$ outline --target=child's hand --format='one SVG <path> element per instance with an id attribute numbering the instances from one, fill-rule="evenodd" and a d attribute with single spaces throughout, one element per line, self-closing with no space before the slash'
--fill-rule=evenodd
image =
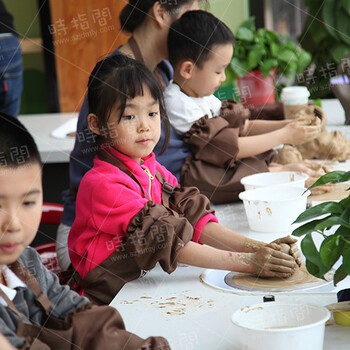
<path id="1" fill-rule="evenodd" d="M 294 258 L 290 255 L 266 246 L 259 249 L 253 253 L 248 253 L 251 267 L 252 268 L 251 273 L 263 277 L 278 277 L 285 278 L 289 277 L 294 273 L 297 266 Z"/>
<path id="2" fill-rule="evenodd" d="M 301 117 L 292 121 L 286 125 L 283 129 L 285 132 L 285 136 L 284 134 L 285 139 L 283 143 L 287 144 L 291 144 L 298 145 L 310 141 L 318 136 L 321 132 L 321 122 L 317 117 L 317 122 L 313 125 L 304 125 L 304 119 L 305 118 Z"/>
<path id="3" fill-rule="evenodd" d="M 295 237 L 289 236 L 285 236 L 287 237 L 280 238 L 275 240 L 269 244 L 268 243 L 268 247 L 272 248 L 284 253 L 288 254 L 292 256 L 299 267 L 301 266 L 302 259 L 300 250 L 298 248 L 296 244 L 297 240 Z"/>

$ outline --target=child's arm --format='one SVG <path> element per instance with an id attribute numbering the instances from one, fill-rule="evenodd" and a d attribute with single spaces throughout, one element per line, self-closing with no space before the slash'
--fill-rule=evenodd
<path id="1" fill-rule="evenodd" d="M 34 275 L 39 280 L 42 291 L 49 299 L 52 305 L 52 315 L 59 318 L 63 318 L 74 310 L 75 308 L 80 307 L 90 301 L 87 298 L 80 296 L 66 285 L 64 286 L 60 285 L 58 278 L 55 274 L 47 270 L 41 261 L 40 257 L 34 249 L 27 247 L 19 260 L 24 266 L 29 267 L 35 272 Z"/>
<path id="2" fill-rule="evenodd" d="M 267 151 L 281 144 L 301 144 L 311 140 L 318 136 L 321 131 L 321 125 L 309 126 L 305 126 L 298 124 L 295 120 L 295 122 L 288 123 L 282 128 L 263 134 L 243 137 L 239 137 L 238 141 L 239 149 L 237 157 L 239 159 L 250 157 Z"/>
<path id="3" fill-rule="evenodd" d="M 269 244 L 247 238 L 219 224 L 210 221 L 203 229 L 199 242 L 213 247 L 197 245 L 192 242 L 188 242 L 179 254 L 179 261 L 185 263 L 197 266 L 257 274 L 264 276 L 273 276 L 286 277 L 293 273 L 297 265 L 301 262 L 300 252 L 293 243 L 297 240 L 291 237 L 286 237 L 275 241 Z"/>
<path id="4" fill-rule="evenodd" d="M 293 257 L 285 253 L 273 249 L 266 246 L 259 248 L 256 252 L 248 253 L 227 251 L 207 246 L 200 245 L 193 242 L 188 242 L 183 249 L 179 250 L 179 256 L 178 261 L 182 263 L 188 264 L 205 268 L 209 268 L 234 271 L 255 274 L 260 276 L 281 277 L 289 277 L 295 270 L 297 266 Z"/>
<path id="5" fill-rule="evenodd" d="M 244 127 L 241 132 L 240 136 L 250 136 L 262 134 L 283 128 L 283 127 L 292 122 L 292 120 L 281 120 L 277 121 L 269 120 L 246 120 Z"/>

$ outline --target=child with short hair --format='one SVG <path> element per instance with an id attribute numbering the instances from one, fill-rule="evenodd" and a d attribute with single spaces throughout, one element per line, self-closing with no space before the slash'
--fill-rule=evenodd
<path id="1" fill-rule="evenodd" d="M 80 292 L 97 303 L 109 303 L 124 284 L 142 276 L 159 263 L 165 272 L 170 273 L 176 269 L 178 262 L 203 267 L 252 273 L 256 275 L 286 277 L 292 274 L 300 261 L 300 254 L 294 244 L 296 240 L 289 236 L 269 244 L 247 238 L 218 224 L 208 199 L 194 187 L 184 188 L 178 185 L 176 178 L 156 161 L 153 150 L 160 137 L 162 119 L 167 122 L 161 88 L 151 71 L 146 66 L 123 55 L 117 55 L 98 62 L 91 74 L 88 85 L 88 100 L 90 111 L 88 118 L 89 127 L 100 138 L 100 148 L 94 160 L 94 167 L 86 173 L 80 185 L 77 196 L 76 217 L 68 238 L 68 245 L 71 261 L 77 272 L 74 276 Z"/>
<path id="2" fill-rule="evenodd" d="M 93 306 L 87 298 L 79 296 L 67 286 L 60 285 L 58 277 L 45 268 L 38 253 L 32 248 L 28 246 L 35 237 L 41 219 L 43 195 L 42 190 L 42 174 L 40 156 L 34 140 L 22 124 L 16 118 L 0 114 L 0 333 L 7 338 L 7 342 L 0 338 L 1 348 L 10 347 L 9 342 L 16 348 L 23 349 L 134 349 L 138 348 L 169 349 L 167 341 L 162 338 L 150 338 L 144 340 L 126 331 L 120 315 L 114 308 L 107 306 Z"/>
<path id="3" fill-rule="evenodd" d="M 189 11 L 172 24 L 168 37 L 168 45 L 169 59 L 174 69 L 174 78 L 164 92 L 165 105 L 171 124 L 184 141 L 191 146 L 192 158 L 187 160 L 182 169 L 181 183 L 185 186 L 196 186 L 215 203 L 232 202 L 243 189 L 239 179 L 245 176 L 259 172 L 291 170 L 303 171 L 316 178 L 320 175 L 312 169 L 310 163 L 306 162 L 285 166 L 277 164 L 277 154 L 271 149 L 281 144 L 301 144 L 314 138 L 321 132 L 321 125 L 301 126 L 298 121 L 282 120 L 278 121 L 250 120 L 251 111 L 232 99 L 222 102 L 213 95 L 225 78 L 225 69 L 230 63 L 233 52 L 234 37 L 230 29 L 222 22 L 210 13 L 203 11 Z"/>

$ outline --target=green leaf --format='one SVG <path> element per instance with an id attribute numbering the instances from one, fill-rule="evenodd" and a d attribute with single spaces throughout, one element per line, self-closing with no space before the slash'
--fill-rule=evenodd
<path id="1" fill-rule="evenodd" d="M 238 40 L 242 40 L 246 41 L 251 42 L 254 40 L 254 34 L 250 29 L 243 27 L 239 27 L 236 32 L 236 39 Z"/>
<path id="2" fill-rule="evenodd" d="M 303 69 L 303 68 L 308 66 L 311 62 L 312 61 L 312 57 L 310 53 L 302 49 L 298 56 L 298 61 L 297 66 L 298 64 L 297 70 L 299 71 Z"/>
<path id="3" fill-rule="evenodd" d="M 273 57 L 277 57 L 280 49 L 280 45 L 277 44 L 273 42 L 270 43 L 270 48 L 271 56 Z"/>
<path id="4" fill-rule="evenodd" d="M 340 245 L 340 236 L 333 234 L 335 235 L 328 236 L 322 243 L 320 249 L 320 255 L 323 263 L 329 270 L 333 266 L 335 262 L 337 262 L 341 255 L 344 245 Z"/>
<path id="5" fill-rule="evenodd" d="M 301 247 L 302 251 L 305 256 L 307 261 L 307 266 L 309 263 L 308 271 L 312 274 L 317 277 L 322 278 L 324 274 L 328 271 L 326 267 L 323 263 L 320 255 L 316 247 L 312 238 L 311 234 L 307 234 L 301 242 Z"/>
<path id="6" fill-rule="evenodd" d="M 321 215 L 328 214 L 340 214 L 344 211 L 342 205 L 336 202 L 323 202 L 306 210 L 298 216 L 294 223 L 302 222 L 308 220 L 312 219 Z"/>
<path id="7" fill-rule="evenodd" d="M 246 21 L 242 22 L 238 28 L 238 29 L 241 28 L 246 28 L 253 32 L 257 31 L 256 30 L 255 23 L 255 18 L 256 17 L 253 16 L 249 17 Z"/>
<path id="8" fill-rule="evenodd" d="M 334 281 L 334 285 L 335 285 L 349 275 L 350 275 L 350 248 L 346 248 L 348 249 L 344 250 L 342 255 L 343 257 L 343 262 L 340 266 L 336 271 L 333 279 Z"/>
<path id="9" fill-rule="evenodd" d="M 303 225 L 295 229 L 292 233 L 292 235 L 300 237 L 301 236 L 309 234 L 313 232 L 315 232 L 315 227 L 324 219 L 319 219 L 321 220 L 314 220 Z"/>
<path id="10" fill-rule="evenodd" d="M 343 8 L 344 8 L 348 15 L 350 15 L 350 4 L 349 0 L 340 0 L 341 3 Z"/>
<path id="11" fill-rule="evenodd" d="M 348 274 L 346 267 L 343 262 L 343 264 L 339 266 L 339 267 L 336 271 L 334 275 L 333 280 L 334 286 L 336 286 L 338 282 L 339 282 L 346 278 Z"/>
<path id="12" fill-rule="evenodd" d="M 248 55 L 248 64 L 249 70 L 254 70 L 258 65 L 264 52 L 264 48 L 263 47 L 259 45 L 255 45 L 251 50 Z"/>
<path id="13" fill-rule="evenodd" d="M 346 267 L 346 270 L 349 275 L 350 273 L 350 248 L 348 247 L 349 248 L 345 249 L 342 255 L 343 255 L 343 263 Z"/>
<path id="14" fill-rule="evenodd" d="M 321 221 L 320 223 L 316 225 L 315 230 L 315 231 L 319 231 L 322 232 L 326 229 L 330 229 L 332 226 L 337 225 L 342 225 L 350 228 L 348 221 L 343 219 L 342 216 L 332 216 L 332 215 L 322 220 Z"/>
<path id="15" fill-rule="evenodd" d="M 322 108 L 322 104 L 321 99 L 317 99 L 313 100 L 313 103 L 314 105 L 319 107 Z"/>
<path id="16" fill-rule="evenodd" d="M 340 7 L 337 11 L 335 25 L 337 32 L 338 35 L 343 42 L 347 44 L 350 44 L 350 35 L 349 37 L 350 30 L 350 26 L 349 15 L 344 11 L 342 7 Z"/>
<path id="17" fill-rule="evenodd" d="M 343 221 L 344 223 L 341 224 L 344 226 L 349 226 L 350 224 L 350 207 L 349 207 L 345 209 L 339 217 L 339 219 Z"/>
<path id="18" fill-rule="evenodd" d="M 339 42 L 336 42 L 335 44 L 330 51 L 331 54 L 333 58 L 336 63 L 340 62 L 342 58 L 344 58 L 350 51 L 350 45 Z"/>
<path id="19" fill-rule="evenodd" d="M 287 63 L 295 61 L 297 61 L 297 58 L 295 54 L 292 50 L 284 49 L 285 50 L 281 50 L 278 55 L 277 58 L 282 61 Z"/>
<path id="20" fill-rule="evenodd" d="M 338 40 L 339 38 L 338 33 L 336 29 L 335 23 L 337 19 L 335 15 L 336 12 L 337 2 L 328 0 L 323 3 L 322 14 L 323 22 L 327 31 L 333 38 Z"/>
<path id="21" fill-rule="evenodd" d="M 261 68 L 261 70 L 265 78 L 266 77 L 267 77 L 269 73 L 273 68 L 277 67 L 278 63 L 279 62 L 275 59 L 267 59 L 262 63 Z"/>
<path id="22" fill-rule="evenodd" d="M 240 76 L 244 76 L 247 72 L 248 70 L 248 66 L 247 63 L 238 59 L 234 57 L 233 57 L 231 61 L 230 66 L 236 75 L 242 77 Z"/>
<path id="23" fill-rule="evenodd" d="M 350 180 L 350 172 L 340 171 L 332 171 L 322 176 L 311 186 L 307 189 L 311 189 L 316 187 L 322 185 L 329 183 L 338 183 Z"/>

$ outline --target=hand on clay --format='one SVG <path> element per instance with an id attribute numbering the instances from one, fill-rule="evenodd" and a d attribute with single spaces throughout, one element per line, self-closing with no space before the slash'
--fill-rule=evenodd
<path id="1" fill-rule="evenodd" d="M 299 267 L 301 266 L 302 258 L 301 252 L 297 246 L 296 244 L 297 240 L 295 237 L 289 236 L 285 236 L 287 237 L 280 238 L 275 240 L 266 246 L 275 249 L 281 252 L 288 254 L 292 256 Z"/>
<path id="2" fill-rule="evenodd" d="M 286 144 L 291 144 L 298 145 L 312 140 L 318 136 L 321 132 L 321 122 L 318 118 L 318 122 L 314 125 L 302 125 L 303 116 L 289 123 L 284 127 L 286 133 L 285 136 L 286 140 L 283 142 Z"/>
<path id="3" fill-rule="evenodd" d="M 253 253 L 247 253 L 251 268 L 251 273 L 263 277 L 275 277 L 286 278 L 291 276 L 295 272 L 297 265 L 293 257 L 290 255 L 266 246 L 259 249 Z"/>

